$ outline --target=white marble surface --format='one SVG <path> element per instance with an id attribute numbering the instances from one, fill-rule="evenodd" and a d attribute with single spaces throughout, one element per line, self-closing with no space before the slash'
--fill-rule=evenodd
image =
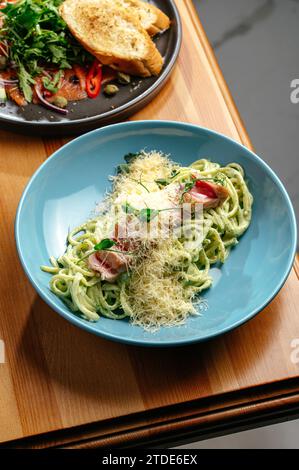
<path id="1" fill-rule="evenodd" d="M 293 79 L 299 79 L 299 56 L 298 52 L 299 34 L 299 0 L 194 0 L 206 31 L 215 51 L 226 80 L 231 90 L 257 152 L 278 174 L 286 186 L 293 202 L 298 220 L 299 211 L 299 104 L 292 104 L 290 98 L 291 89 L 290 84 Z"/>

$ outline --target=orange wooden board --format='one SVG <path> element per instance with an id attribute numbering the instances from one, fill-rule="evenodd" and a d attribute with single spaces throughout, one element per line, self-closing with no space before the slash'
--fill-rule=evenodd
<path id="1" fill-rule="evenodd" d="M 24 275 L 17 256 L 14 240 L 14 219 L 18 201 L 29 178 L 48 155 L 63 144 L 63 139 L 43 139 L 18 135 L 1 131 L 0 136 L 0 185 L 1 189 L 0 262 L 0 338 L 5 341 L 6 362 L 0 365 L 0 443 L 33 436 L 43 446 L 88 439 L 95 445 L 129 442 L 132 434 L 141 438 L 165 427 L 170 431 L 181 423 L 182 429 L 192 420 L 199 426 L 207 419 L 217 419 L 218 413 L 240 414 L 259 398 L 261 386 L 268 385 L 263 397 L 263 403 L 288 399 L 296 403 L 299 386 L 299 366 L 290 360 L 292 338 L 299 338 L 298 306 L 299 302 L 298 271 L 292 270 L 287 282 L 278 296 L 260 315 L 233 332 L 207 343 L 175 349 L 143 349 L 112 343 L 91 335 L 72 326 L 50 309 L 37 295 Z M 165 119 L 190 122 L 212 128 L 250 146 L 250 142 L 190 0 L 177 0 L 183 23 L 183 44 L 178 63 L 170 80 L 156 99 L 132 119 Z M 226 411 L 227 402 L 233 411 Z M 294 387 L 288 389 L 290 378 Z"/>

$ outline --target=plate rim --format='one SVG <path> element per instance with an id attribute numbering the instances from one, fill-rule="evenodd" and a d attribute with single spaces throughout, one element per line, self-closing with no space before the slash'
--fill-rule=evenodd
<path id="1" fill-rule="evenodd" d="M 297 224 L 294 209 L 288 193 L 280 179 L 267 163 L 244 145 L 225 135 L 203 126 L 177 121 L 149 120 L 144 120 L 140 121 L 132 121 L 114 124 L 88 132 L 72 140 L 61 147 L 43 162 L 33 174 L 26 185 L 21 196 L 17 209 L 15 218 L 14 231 L 15 241 L 20 261 L 25 273 L 33 287 L 39 295 L 49 306 L 49 307 L 74 325 L 97 336 L 113 341 L 137 346 L 150 347 L 171 347 L 182 346 L 207 341 L 227 333 L 244 324 L 253 318 L 265 308 L 277 295 L 285 283 L 289 275 L 292 268 L 296 253 L 297 237 Z M 75 316 L 71 311 L 65 312 L 57 306 L 53 304 L 52 300 L 48 297 L 33 278 L 30 270 L 27 266 L 20 242 L 20 219 L 24 203 L 32 185 L 35 180 L 48 164 L 49 162 L 58 158 L 63 158 L 59 154 L 66 148 L 77 144 L 84 139 L 88 140 L 90 136 L 103 133 L 111 128 L 115 129 L 119 128 L 124 130 L 130 127 L 142 128 L 147 125 L 154 126 L 178 128 L 185 130 L 198 130 L 211 136 L 219 137 L 235 145 L 249 153 L 253 159 L 258 161 L 263 168 L 271 177 L 277 185 L 284 196 L 289 214 L 291 223 L 291 244 L 288 256 L 288 262 L 279 282 L 260 306 L 250 311 L 245 317 L 222 329 L 215 333 L 209 334 L 202 338 L 184 338 L 176 340 L 159 341 L 127 338 L 118 335 L 96 330 L 92 328 L 93 323 L 84 323 L 82 318 Z"/>
<path id="2" fill-rule="evenodd" d="M 34 127 L 38 128 L 42 131 L 45 129 L 49 129 L 56 130 L 63 129 L 67 132 L 73 128 L 81 124 L 86 125 L 92 125 L 102 121 L 107 123 L 107 120 L 111 119 L 111 123 L 119 115 L 123 115 L 129 112 L 132 107 L 134 112 L 135 107 L 142 104 L 142 102 L 147 100 L 159 92 L 161 88 L 167 81 L 177 61 L 182 43 L 183 30 L 181 16 L 174 0 L 166 0 L 170 5 L 173 10 L 175 22 L 177 26 L 177 34 L 175 46 L 173 53 L 169 62 L 155 82 L 140 95 L 120 106 L 98 115 L 72 120 L 66 120 L 54 122 L 49 122 L 33 120 L 32 121 L 13 119 L 8 116 L 0 116 L 0 123 L 10 126 L 10 125 L 14 125 L 19 129 L 24 128 L 31 129 Z"/>

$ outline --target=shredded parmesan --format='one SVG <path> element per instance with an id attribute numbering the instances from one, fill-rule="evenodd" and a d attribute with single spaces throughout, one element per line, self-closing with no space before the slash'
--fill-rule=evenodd
<path id="1" fill-rule="evenodd" d="M 158 329 L 162 326 L 167 327 L 183 324 L 189 314 L 196 314 L 197 312 L 193 303 L 193 298 L 196 293 L 192 287 L 187 288 L 182 281 L 182 263 L 183 259 L 186 255 L 185 251 L 180 250 L 176 240 L 167 239 L 160 242 L 154 247 L 144 246 L 142 255 L 135 265 L 126 288 L 125 296 L 130 312 L 130 316 L 132 323 L 140 326 L 147 330 L 154 331 Z"/>

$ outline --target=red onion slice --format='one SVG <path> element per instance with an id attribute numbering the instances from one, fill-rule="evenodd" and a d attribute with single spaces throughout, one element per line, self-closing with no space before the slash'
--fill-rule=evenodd
<path id="1" fill-rule="evenodd" d="M 0 84 L 6 85 L 10 85 L 17 84 L 19 82 L 18 79 L 4 79 L 0 77 Z"/>
<path id="2" fill-rule="evenodd" d="M 54 105 L 55 104 L 50 103 L 44 98 L 40 89 L 36 84 L 35 87 L 34 86 L 37 95 L 42 104 L 47 108 L 51 110 L 61 114 L 66 115 L 68 114 L 68 110 L 59 107 Z"/>

